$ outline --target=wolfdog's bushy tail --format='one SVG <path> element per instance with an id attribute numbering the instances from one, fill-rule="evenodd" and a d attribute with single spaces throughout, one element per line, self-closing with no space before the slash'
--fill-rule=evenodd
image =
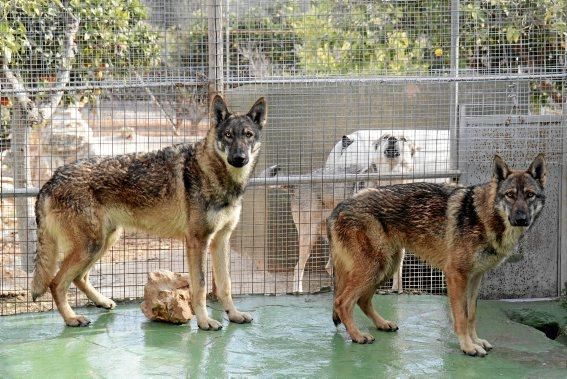
<path id="1" fill-rule="evenodd" d="M 335 301 L 337 296 L 337 292 L 341 289 L 338 287 L 342 284 L 338 283 L 335 267 L 334 259 L 332 253 L 334 247 L 334 240 L 332 234 L 332 228 L 333 220 L 330 216 L 327 220 L 327 237 L 329 242 L 330 250 L 330 263 L 332 271 L 333 285 L 334 289 L 333 294 L 333 302 L 332 319 L 335 326 L 341 325 L 341 320 L 336 310 Z"/>
<path id="2" fill-rule="evenodd" d="M 336 293 L 335 291 L 335 295 L 333 297 L 333 302 L 332 319 L 335 326 L 339 326 L 341 323 L 342 322 L 336 310 L 335 305 Z M 336 287 L 336 278 L 334 281 Z"/>
<path id="3" fill-rule="evenodd" d="M 36 209 L 37 239 L 38 237 L 36 255 L 34 259 L 34 263 L 35 267 L 31 287 L 32 300 L 34 301 L 46 292 L 55 274 L 57 261 L 57 253 L 55 245 L 51 236 L 50 237 L 43 218 L 43 198 L 39 196 L 36 205 Z"/>

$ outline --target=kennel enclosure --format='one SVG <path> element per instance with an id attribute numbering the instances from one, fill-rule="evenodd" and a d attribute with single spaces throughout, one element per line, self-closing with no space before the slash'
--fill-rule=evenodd
<path id="1" fill-rule="evenodd" d="M 566 156 L 567 6 L 564 0 L 517 1 L 306 1 L 152 0 L 104 3 L 91 0 L 89 10 L 74 1 L 62 8 L 41 3 L 42 18 L 12 2 L 2 6 L 1 23 L 23 48 L 19 50 L 0 38 L 0 46 L 13 48 L 12 58 L 4 54 L 0 82 L 2 122 L 0 284 L 0 315 L 53 309 L 49 295 L 33 303 L 28 292 L 35 251 L 34 197 L 57 166 L 85 157 L 140 152 L 203 138 L 208 128 L 208 100 L 213 93 L 222 92 L 231 108 L 244 113 L 258 96 L 265 96 L 269 105 L 268 125 L 263 136 L 262 156 L 255 173 L 277 163 L 283 173 L 277 179 L 254 177 L 245 195 L 241 220 L 231 242 L 231 271 L 234 295 L 289 293 L 293 287 L 293 270 L 298 258 L 298 236 L 290 211 L 289 186 L 330 181 L 357 181 L 365 177 L 327 178 L 310 174 L 323 166 L 334 146 L 348 133 L 369 130 L 375 135 L 403 131 L 418 147 L 412 169 L 404 173 L 404 180 L 457 182 L 464 185 L 490 180 L 492 156 L 499 153 L 514 168 L 525 168 L 537 153 L 545 152 L 548 165 L 546 204 L 541 216 L 509 260 L 487 275 L 480 294 L 486 299 L 558 297 L 567 279 L 567 160 Z M 117 300 L 140 299 L 148 272 L 158 269 L 186 271 L 183 243 L 128 231 L 93 269 L 90 281 L 105 295 Z M 404 261 L 403 286 L 407 292 L 445 293 L 444 276 L 409 254 Z M 306 293 L 332 288 L 332 280 L 324 268 L 329 255 L 326 239 L 316 236 L 304 279 Z M 24 99 L 33 100 L 44 119 L 35 124 Z M 72 306 L 87 304 L 83 295 L 72 287 Z M 391 179 L 386 171 L 371 175 L 385 183 Z"/>

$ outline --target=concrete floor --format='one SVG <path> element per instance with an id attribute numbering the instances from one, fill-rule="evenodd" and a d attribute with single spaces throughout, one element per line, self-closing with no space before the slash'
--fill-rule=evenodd
<path id="1" fill-rule="evenodd" d="M 177 326 L 146 321 L 137 304 L 121 304 L 112 312 L 90 307 L 79 310 L 94 322 L 87 328 L 64 328 L 61 317 L 55 312 L 0 317 L 0 378 L 38 377 L 44 378 L 91 377 L 231 377 L 238 376 L 281 377 L 370 377 L 377 378 L 434 376 L 451 377 L 522 377 L 565 378 L 567 374 L 567 347 L 549 339 L 537 330 L 508 320 L 502 310 L 507 305 L 497 301 L 480 301 L 478 333 L 495 346 L 486 358 L 467 357 L 461 352 L 452 330 L 446 299 L 442 296 L 377 295 L 373 304 L 386 318 L 397 321 L 401 329 L 394 334 L 372 330 L 370 322 L 357 308 L 356 318 L 362 330 L 371 330 L 376 339 L 373 345 L 357 345 L 350 342 L 343 327 L 336 329 L 331 320 L 331 293 L 313 295 L 272 297 L 256 296 L 236 298 L 237 307 L 253 313 L 254 323 L 246 325 L 229 324 L 217 303 L 210 303 L 212 317 L 224 320 L 224 328 L 218 332 L 198 330 L 194 319 L 189 325 Z"/>

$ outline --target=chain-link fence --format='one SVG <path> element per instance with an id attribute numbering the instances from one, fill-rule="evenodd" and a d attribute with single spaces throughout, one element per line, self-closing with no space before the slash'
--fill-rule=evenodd
<path id="1" fill-rule="evenodd" d="M 241 220 L 232 238 L 231 271 L 234 294 L 271 294 L 318 291 L 333 285 L 326 267 L 329 252 L 323 223 L 335 204 L 362 187 L 414 181 L 477 183 L 491 178 L 491 158 L 496 152 L 515 167 L 524 169 L 539 151 L 545 153 L 549 164 L 547 203 L 542 216 L 511 259 L 490 275 L 482 291 L 485 297 L 556 297 L 567 278 L 566 195 L 567 2 L 563 0 L 422 1 L 410 0 L 359 1 L 97 0 L 52 2 L 48 1 L 10 0 L 0 3 L 0 112 L 1 180 L 0 315 L 54 308 L 48 294 L 32 303 L 29 288 L 36 242 L 34 206 L 36 193 L 57 167 L 81 158 L 143 152 L 204 137 L 208 129 L 208 100 L 213 92 L 223 92 L 232 110 L 246 111 L 259 96 L 267 97 L 269 116 L 259 164 L 244 199 Z M 128 231 L 93 269 L 90 278 L 95 288 L 116 300 L 142 297 L 147 273 L 157 269 L 187 272 L 183 243 Z M 445 292 L 443 275 L 407 252 L 401 276 L 404 291 Z M 391 137 L 399 142 L 396 164 L 382 162 Z M 72 286 L 73 306 L 87 303 L 86 297 Z"/>

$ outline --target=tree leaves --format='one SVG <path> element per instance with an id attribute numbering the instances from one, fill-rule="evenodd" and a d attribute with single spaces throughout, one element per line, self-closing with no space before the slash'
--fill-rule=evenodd
<path id="1" fill-rule="evenodd" d="M 83 82 L 124 74 L 126 68 L 134 66 L 138 69 L 154 65 L 159 57 L 157 36 L 145 21 L 148 12 L 140 0 L 69 0 L 68 5 L 72 14 L 80 19 L 80 28 L 76 42 L 78 46 L 75 60 L 72 64 L 73 76 Z M 61 51 L 65 36 L 65 23 L 62 18 L 64 6 L 60 0 L 11 0 L 0 5 L 0 51 L 4 51 L 4 56 L 10 58 L 11 69 L 21 72 L 24 81 L 31 85 L 41 84 L 40 78 L 52 75 L 57 71 L 62 59 Z"/>
<path id="2" fill-rule="evenodd" d="M 509 26 L 505 29 L 506 33 L 506 40 L 510 43 L 516 43 L 519 41 L 520 37 L 520 30 L 513 26 Z"/>

